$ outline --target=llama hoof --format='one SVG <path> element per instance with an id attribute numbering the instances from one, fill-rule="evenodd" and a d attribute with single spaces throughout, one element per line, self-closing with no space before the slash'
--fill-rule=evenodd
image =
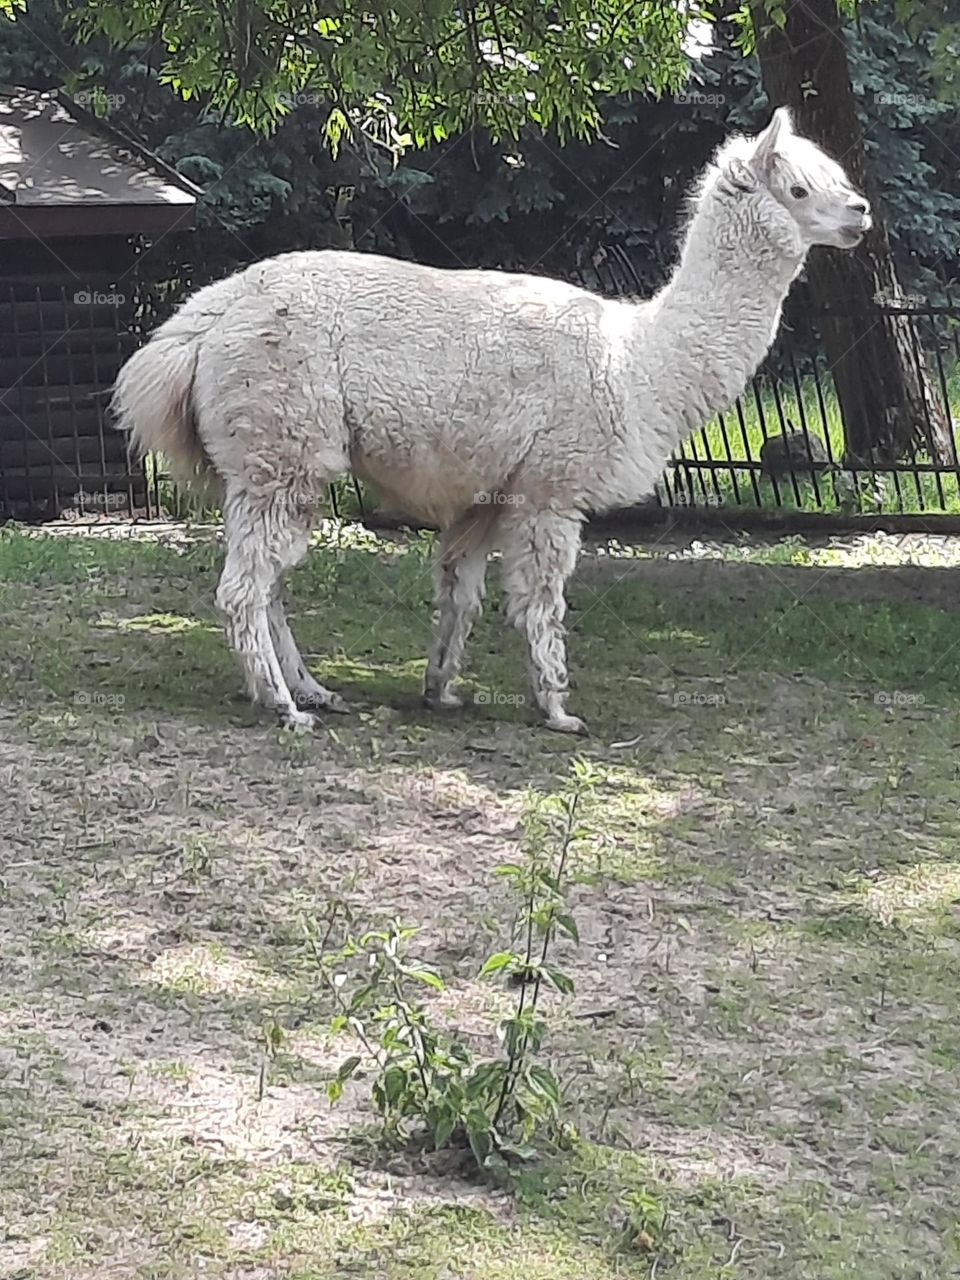
<path id="1" fill-rule="evenodd" d="M 297 708 L 311 712 L 327 712 L 339 714 L 349 714 L 350 709 L 348 705 L 336 692 L 321 689 L 293 693 Z"/>
<path id="2" fill-rule="evenodd" d="M 459 696 L 448 690 L 438 692 L 424 692 L 424 703 L 430 710 L 439 711 L 460 709 L 463 705 L 463 701 Z"/>
<path id="3" fill-rule="evenodd" d="M 288 710 L 282 710 L 278 712 L 280 726 L 285 730 L 296 733 L 311 733 L 315 727 L 315 720 L 313 714 L 292 708 Z"/>
<path id="4" fill-rule="evenodd" d="M 548 718 L 544 723 L 544 727 L 553 731 L 584 736 L 590 734 L 586 723 L 576 716 L 564 714 Z"/>

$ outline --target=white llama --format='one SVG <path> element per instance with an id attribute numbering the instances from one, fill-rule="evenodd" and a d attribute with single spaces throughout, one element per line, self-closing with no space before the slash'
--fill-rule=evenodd
<path id="1" fill-rule="evenodd" d="M 526 638 L 533 693 L 549 729 L 584 733 L 583 721 L 565 711 L 564 585 L 575 566 L 584 516 L 636 502 L 650 493 L 674 446 L 739 394 L 771 346 L 787 292 L 812 244 L 853 248 L 870 226 L 869 207 L 836 163 L 794 132 L 783 108 L 759 138 L 730 138 L 698 184 L 677 270 L 662 292 L 646 302 L 613 301 L 546 278 L 479 270 L 444 270 L 362 253 L 305 250 L 267 259 L 198 292 L 126 363 L 117 384 L 113 407 L 139 451 L 162 450 L 181 478 L 205 474 L 222 488 L 227 556 L 216 598 L 252 697 L 276 711 L 285 726 L 309 728 L 314 710 L 343 710 L 340 699 L 310 676 L 288 628 L 280 598 L 280 576 L 303 557 L 331 480 L 351 470 L 402 509 L 441 528 L 436 570 L 439 623 L 426 674 L 425 699 L 434 709 L 460 705 L 452 688 L 471 626 L 480 612 L 488 551 L 500 548 L 508 616 Z"/>

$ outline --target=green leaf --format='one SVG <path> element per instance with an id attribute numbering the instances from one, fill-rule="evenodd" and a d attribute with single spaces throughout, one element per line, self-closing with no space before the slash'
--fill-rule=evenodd
<path id="1" fill-rule="evenodd" d="M 409 1077 L 407 1071 L 398 1065 L 388 1066 L 383 1075 L 383 1089 L 387 1103 L 392 1107 L 396 1107 L 409 1085 Z"/>
<path id="2" fill-rule="evenodd" d="M 335 1079 L 328 1082 L 326 1086 L 326 1091 L 331 1105 L 337 1103 L 343 1095 L 343 1084 L 339 1079 Z"/>
<path id="3" fill-rule="evenodd" d="M 361 1061 L 360 1056 L 354 1055 L 346 1059 L 338 1069 L 337 1080 L 343 1082 L 352 1077 Z"/>
<path id="4" fill-rule="evenodd" d="M 571 915 L 557 913 L 554 918 L 554 922 L 557 928 L 562 932 L 573 939 L 578 944 L 580 940 L 577 924 Z"/>
<path id="5" fill-rule="evenodd" d="M 433 1134 L 434 1148 L 439 1151 L 447 1146 L 456 1124 L 456 1114 L 452 1111 L 442 1111 L 434 1124 Z"/>
<path id="6" fill-rule="evenodd" d="M 499 1151 L 494 1150 L 490 1152 L 482 1162 L 482 1167 L 489 1171 L 501 1173 L 507 1171 L 508 1167 L 507 1163 Z"/>
<path id="7" fill-rule="evenodd" d="M 561 1094 L 559 1084 L 553 1072 L 543 1066 L 534 1064 L 528 1067 L 525 1076 L 527 1082 L 533 1091 L 547 1098 L 556 1110 L 561 1106 Z"/>
<path id="8" fill-rule="evenodd" d="M 554 987 L 563 994 L 572 994 L 575 990 L 575 984 L 572 978 L 562 971 L 554 967 L 545 967 L 544 974 Z"/>
<path id="9" fill-rule="evenodd" d="M 467 1096 L 472 1099 L 479 1099 L 485 1095 L 489 1098 L 496 1096 L 500 1091 L 507 1068 L 506 1062 L 499 1060 L 481 1064 L 475 1068 L 467 1082 L 466 1091 Z"/>
<path id="10" fill-rule="evenodd" d="M 442 977 L 434 971 L 424 966 L 417 966 L 404 970 L 409 976 L 436 990 L 442 991 L 446 990 L 446 985 Z"/>
<path id="11" fill-rule="evenodd" d="M 493 1151 L 493 1140 L 491 1130 L 485 1115 L 479 1124 L 468 1117 L 466 1125 L 468 1139 L 470 1146 L 478 1165 L 482 1168 Z"/>
<path id="12" fill-rule="evenodd" d="M 519 957 L 514 953 L 505 951 L 491 955 L 482 966 L 479 974 L 481 978 L 505 969 L 518 961 Z"/>
<path id="13" fill-rule="evenodd" d="M 521 1161 L 527 1162 L 536 1158 L 539 1153 L 533 1146 L 526 1144 L 501 1143 L 500 1148 L 501 1152 L 512 1156 Z"/>

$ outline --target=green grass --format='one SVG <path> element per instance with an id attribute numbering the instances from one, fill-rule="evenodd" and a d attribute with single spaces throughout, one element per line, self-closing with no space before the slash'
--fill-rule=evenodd
<path id="1" fill-rule="evenodd" d="M 594 731 L 578 745 L 539 730 L 527 706 L 521 645 L 503 621 L 495 583 L 471 646 L 465 686 L 486 696 L 449 717 L 427 715 L 418 699 L 431 623 L 429 539 L 390 542 L 331 525 L 291 582 L 293 626 L 312 664 L 354 707 L 309 738 L 287 737 L 237 698 L 237 676 L 212 608 L 220 552 L 215 540 L 125 541 L 6 532 L 0 540 L 0 775 L 8 778 L 0 872 L 0 1072 L 0 1275 L 21 1280 L 286 1276 L 309 1280 L 583 1280 L 886 1280 L 955 1274 L 960 1266 L 954 1195 L 958 1140 L 960 921 L 957 545 L 930 541 L 915 550 L 891 539 L 596 548 L 570 583 L 572 704 Z M 511 907 L 492 868 L 516 854 L 516 820 L 525 787 L 559 787 L 576 747 L 601 773 L 571 898 L 582 941 L 561 946 L 578 994 L 548 1006 L 550 1062 L 562 1080 L 575 1133 L 495 1188 L 464 1180 L 443 1158 L 396 1153 L 378 1141 L 361 1079 L 332 1113 L 324 1089 L 343 1052 L 325 1034 L 330 1011 L 302 941 L 301 919 L 339 895 L 365 920 L 398 915 L 423 926 L 423 956 L 449 975 L 453 997 L 437 1012 L 486 1045 L 506 994 L 476 981 L 479 960 L 507 939 Z M 283 1027 L 282 1050 L 265 1059 L 264 1025 Z"/>

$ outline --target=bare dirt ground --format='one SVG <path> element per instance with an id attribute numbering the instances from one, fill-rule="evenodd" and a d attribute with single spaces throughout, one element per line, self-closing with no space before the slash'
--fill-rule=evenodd
<path id="1" fill-rule="evenodd" d="M 581 745 L 540 731 L 523 704 L 522 655 L 493 607 L 475 639 L 468 679 L 481 698 L 439 722 L 419 709 L 416 692 L 430 620 L 427 562 L 416 548 L 349 544 L 318 549 L 294 582 L 295 626 L 316 666 L 357 708 L 308 739 L 284 736 L 236 699 L 234 670 L 210 609 L 216 548 L 175 544 L 11 535 L 0 543 L 0 785 L 4 801 L 0 862 L 0 1274 L 5 1280 L 382 1277 L 386 1280 L 605 1280 L 613 1276 L 690 1280 L 886 1280 L 960 1275 L 955 1189 L 960 1142 L 958 695 L 960 552 L 946 539 L 903 551 L 877 540 L 831 546 L 601 548 L 587 556 L 572 587 L 571 638 L 577 705 L 595 732 Z M 517 857 L 525 790 L 560 787 L 575 751 L 594 762 L 603 782 L 585 820 L 597 836 L 570 896 L 581 939 L 558 952 L 577 992 L 548 1002 L 548 1057 L 566 1087 L 566 1113 L 580 1136 L 496 1187 L 463 1178 L 440 1159 L 393 1153 L 378 1138 L 363 1076 L 331 1110 L 324 1089 L 348 1049 L 328 1035 L 330 1011 L 302 931 L 336 897 L 373 924 L 396 915 L 423 928 L 417 948 L 451 983 L 436 1014 L 490 1052 L 512 994 L 476 973 L 508 936 L 514 907 L 494 868 Z M 264 1027 L 282 1028 L 280 1051 L 267 1051 Z"/>

